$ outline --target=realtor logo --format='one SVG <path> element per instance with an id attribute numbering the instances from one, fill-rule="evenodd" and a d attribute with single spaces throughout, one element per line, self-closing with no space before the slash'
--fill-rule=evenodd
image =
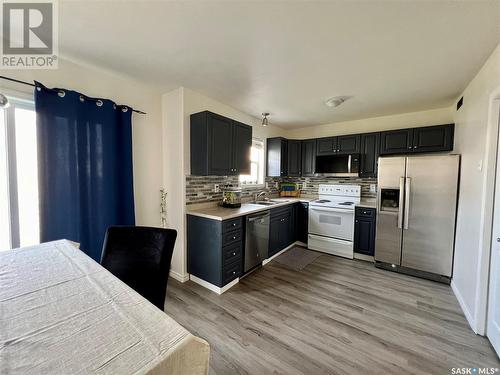
<path id="1" fill-rule="evenodd" d="M 2 11 L 2 51 L 1 68 L 26 69 L 53 69 L 57 68 L 57 1 L 40 1 L 24 2 L 13 0 L 3 0 L 1 9 Z"/>

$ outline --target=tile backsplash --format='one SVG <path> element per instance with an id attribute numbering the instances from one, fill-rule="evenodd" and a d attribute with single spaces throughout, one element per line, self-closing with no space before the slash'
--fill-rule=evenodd
<path id="1" fill-rule="evenodd" d="M 244 188 L 242 191 L 242 199 L 253 197 L 255 193 L 264 190 L 271 194 L 279 192 L 275 187 L 275 182 L 291 182 L 300 184 L 303 194 L 312 195 L 318 195 L 319 184 L 332 184 L 336 183 L 355 184 L 361 185 L 362 189 L 362 196 L 367 198 L 376 197 L 376 193 L 370 193 L 370 184 L 377 184 L 377 178 L 348 178 L 310 177 L 296 177 L 280 178 L 266 177 L 265 181 L 268 185 L 267 189 L 262 187 L 254 188 Z M 214 185 L 217 184 L 221 186 L 229 184 L 237 185 L 240 182 L 238 176 L 186 176 L 186 205 L 201 203 L 222 201 L 222 192 L 214 193 Z"/>
<path id="2" fill-rule="evenodd" d="M 221 187 L 230 184 L 235 185 L 239 184 L 239 176 L 186 176 L 186 205 L 209 202 L 217 202 L 222 200 L 222 192 L 214 192 L 214 185 L 217 184 Z M 274 186 L 276 182 L 281 182 L 281 178 L 276 178 L 266 177 L 265 181 L 268 185 L 267 189 L 262 187 L 250 188 L 244 188 L 242 191 L 242 199 L 253 197 L 254 194 L 261 191 L 267 191 L 269 194 L 278 193 L 279 190 Z"/>

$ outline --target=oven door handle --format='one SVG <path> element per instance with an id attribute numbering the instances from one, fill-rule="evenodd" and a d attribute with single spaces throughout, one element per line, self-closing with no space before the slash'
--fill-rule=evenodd
<path id="1" fill-rule="evenodd" d="M 346 214 L 354 213 L 354 211 L 352 210 L 341 209 L 331 208 L 323 208 L 311 207 L 310 205 L 309 209 L 311 210 L 325 212 L 336 213 L 334 212 L 341 213 L 348 213 Z"/>

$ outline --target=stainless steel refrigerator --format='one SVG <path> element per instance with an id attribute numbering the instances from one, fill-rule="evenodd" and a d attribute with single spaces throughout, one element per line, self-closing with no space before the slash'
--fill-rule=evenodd
<path id="1" fill-rule="evenodd" d="M 460 155 L 424 155 L 416 156 L 380 157 L 378 168 L 377 224 L 376 233 L 375 260 L 378 267 L 391 269 L 441 281 L 448 282 L 452 274 L 459 170 Z"/>

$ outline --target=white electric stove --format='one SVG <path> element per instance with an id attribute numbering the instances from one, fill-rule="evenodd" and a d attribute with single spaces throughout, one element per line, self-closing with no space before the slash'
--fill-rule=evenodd
<path id="1" fill-rule="evenodd" d="M 333 184 L 321 184 L 319 187 L 319 198 L 309 203 L 309 223 L 308 246 L 310 249 L 348 258 L 352 259 L 354 257 L 353 248 L 354 226 L 354 213 L 355 205 L 360 202 L 361 196 L 361 185 Z"/>

